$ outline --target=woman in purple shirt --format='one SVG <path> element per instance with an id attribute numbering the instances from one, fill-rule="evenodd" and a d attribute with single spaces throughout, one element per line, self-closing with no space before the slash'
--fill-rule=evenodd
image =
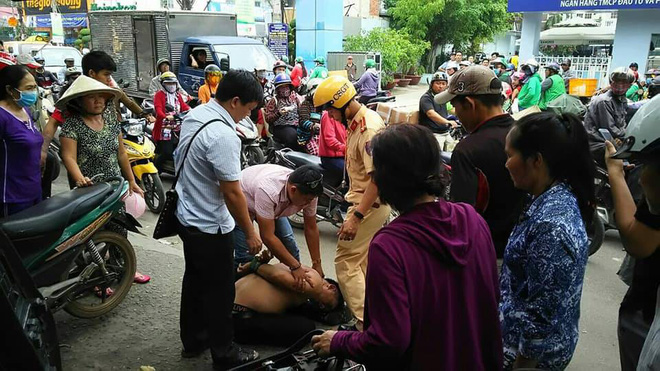
<path id="1" fill-rule="evenodd" d="M 26 108 L 34 104 L 37 99 L 37 85 L 34 78 L 24 66 L 7 66 L 0 71 L 0 138 L 1 142 L 0 153 L 0 218 L 19 212 L 32 206 L 41 201 L 40 149 L 43 139 Z"/>
<path id="2" fill-rule="evenodd" d="M 435 198 L 443 194 L 443 167 L 437 142 L 430 130 L 418 125 L 391 125 L 371 141 L 375 170 L 373 179 L 378 186 L 380 198 L 399 211 L 402 215 L 377 233 L 370 245 L 366 288 L 364 332 L 328 331 L 312 340 L 313 349 L 322 355 L 335 354 L 364 364 L 370 369 L 415 370 L 502 370 L 502 344 L 498 313 L 499 290 L 495 251 L 487 224 L 469 204 L 451 203 Z"/>

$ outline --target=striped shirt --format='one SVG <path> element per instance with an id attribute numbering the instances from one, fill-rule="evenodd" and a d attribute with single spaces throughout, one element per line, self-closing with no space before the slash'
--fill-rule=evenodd
<path id="1" fill-rule="evenodd" d="M 180 140 L 175 156 L 175 163 L 180 175 L 176 188 L 179 198 L 176 215 L 181 224 L 187 227 L 197 227 L 202 233 L 215 234 L 220 233 L 225 234 L 229 233 L 235 228 L 235 223 L 227 207 L 222 193 L 219 187 L 221 181 L 228 182 L 239 181 L 241 173 L 240 158 L 241 142 L 236 133 L 235 123 L 231 116 L 214 98 L 208 103 L 197 107 L 188 114 L 182 124 Z M 187 157 L 183 164 L 183 157 L 192 137 L 199 128 L 207 122 L 214 119 L 221 119 L 227 123 L 217 122 L 212 123 L 202 130 L 193 141 Z"/>
<path id="2" fill-rule="evenodd" d="M 257 215 L 262 218 L 272 220 L 293 215 L 302 210 L 305 216 L 315 216 L 317 207 L 317 198 L 307 205 L 300 207 L 293 204 L 288 195 L 286 186 L 290 175 L 293 171 L 283 166 L 270 164 L 264 164 L 262 165 L 256 165 L 243 170 L 240 182 L 241 188 L 247 199 L 248 208 L 251 218 L 255 219 Z"/>

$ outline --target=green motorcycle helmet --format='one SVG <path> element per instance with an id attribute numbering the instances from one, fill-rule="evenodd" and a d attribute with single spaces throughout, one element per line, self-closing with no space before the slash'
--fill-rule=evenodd
<path id="1" fill-rule="evenodd" d="M 295 63 L 300 63 L 304 61 L 303 57 L 298 57 L 295 59 Z"/>
<path id="2" fill-rule="evenodd" d="M 321 65 L 325 65 L 325 58 L 323 57 L 318 57 L 314 59 L 314 63 L 315 62 Z"/>
<path id="3" fill-rule="evenodd" d="M 365 62 L 365 67 L 368 68 L 375 68 L 376 66 L 376 62 L 372 59 L 367 59 Z"/>

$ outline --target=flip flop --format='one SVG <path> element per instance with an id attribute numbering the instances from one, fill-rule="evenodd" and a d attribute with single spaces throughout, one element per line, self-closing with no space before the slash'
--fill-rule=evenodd
<path id="1" fill-rule="evenodd" d="M 144 284 L 149 282 L 151 278 L 150 276 L 142 274 L 136 271 L 134 278 L 134 282 L 140 284 Z"/>
<path id="2" fill-rule="evenodd" d="M 111 297 L 114 293 L 114 291 L 112 288 L 108 287 L 105 290 L 106 298 L 107 298 Z M 102 290 L 98 287 L 95 287 L 94 290 L 96 296 L 100 298 L 102 298 L 103 294 Z"/>

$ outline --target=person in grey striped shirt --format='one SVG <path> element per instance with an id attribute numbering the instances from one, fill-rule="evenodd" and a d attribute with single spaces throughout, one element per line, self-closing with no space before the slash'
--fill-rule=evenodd
<path id="1" fill-rule="evenodd" d="M 255 230 L 249 214 L 246 200 L 239 183 L 241 168 L 240 160 L 241 142 L 236 133 L 236 123 L 248 116 L 263 100 L 263 90 L 255 76 L 244 70 L 230 70 L 220 82 L 214 99 L 192 110 L 185 119 L 182 125 L 179 147 L 175 155 L 176 166 L 180 176 L 176 188 L 179 198 L 176 215 L 180 224 L 178 233 L 182 240 L 185 260 L 185 270 L 182 287 L 180 322 L 180 334 L 183 345 L 182 358 L 196 357 L 210 347 L 214 368 L 223 369 L 231 368 L 258 358 L 257 352 L 237 346 L 233 342 L 232 306 L 235 297 L 233 256 L 234 252 L 233 231 L 237 223 L 245 234 L 249 250 L 254 255 L 262 248 L 262 242 Z M 216 119 L 200 131 L 193 141 L 194 134 L 206 123 Z M 183 158 L 189 146 L 189 153 Z"/>

